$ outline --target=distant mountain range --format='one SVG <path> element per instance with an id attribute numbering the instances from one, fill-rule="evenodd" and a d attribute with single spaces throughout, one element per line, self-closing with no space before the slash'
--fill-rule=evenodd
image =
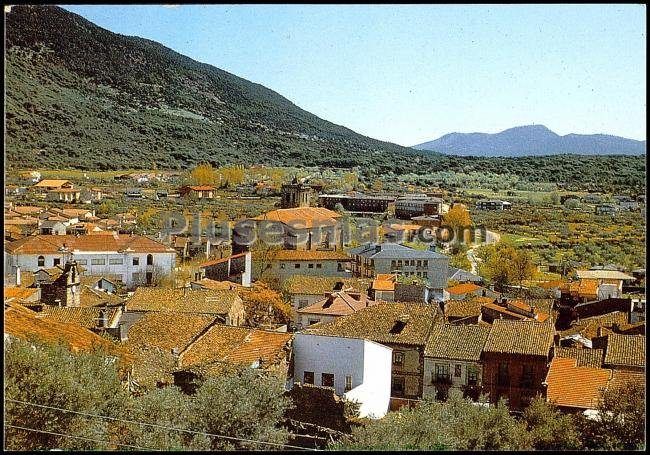
<path id="1" fill-rule="evenodd" d="M 646 141 L 639 141 L 616 136 L 601 134 L 584 135 L 576 134 L 571 134 L 560 136 L 542 125 L 531 125 L 511 128 L 495 134 L 481 133 L 453 133 L 447 134 L 435 140 L 413 146 L 414 149 L 432 151 L 451 155 L 468 156 L 498 156 L 505 157 L 568 154 L 595 155 L 638 155 L 646 153 Z"/>

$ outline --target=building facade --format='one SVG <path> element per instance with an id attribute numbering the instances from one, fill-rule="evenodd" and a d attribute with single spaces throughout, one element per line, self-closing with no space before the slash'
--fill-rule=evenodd
<path id="1" fill-rule="evenodd" d="M 68 260 L 73 260 L 84 269 L 84 273 L 90 275 L 106 275 L 119 276 L 122 282 L 128 286 L 140 284 L 152 284 L 158 279 L 171 273 L 175 265 L 176 253 L 174 249 L 145 237 L 134 235 L 102 234 L 84 236 L 62 235 L 46 235 L 30 236 L 5 245 L 5 268 L 13 274 L 18 266 L 25 271 L 36 271 L 40 269 L 64 264 Z"/>
<path id="2" fill-rule="evenodd" d="M 353 276 L 360 277 L 375 277 L 379 274 L 397 274 L 406 277 L 416 277 L 424 279 L 428 282 L 430 288 L 443 291 L 447 284 L 449 257 L 430 250 L 417 250 L 394 243 L 369 243 L 349 250 L 353 260 L 352 265 Z"/>
<path id="3" fill-rule="evenodd" d="M 441 214 L 443 210 L 443 200 L 440 198 L 428 196 L 424 194 L 412 194 L 399 197 L 395 200 L 395 217 L 399 219 L 409 219 L 424 215 L 428 215 L 432 216 Z"/>
<path id="4" fill-rule="evenodd" d="M 389 409 L 391 381 L 391 349 L 386 346 L 366 339 L 304 334 L 295 335 L 293 343 L 294 367 L 293 382 L 334 388 L 337 394 L 360 404 L 359 417 L 382 418 Z"/>

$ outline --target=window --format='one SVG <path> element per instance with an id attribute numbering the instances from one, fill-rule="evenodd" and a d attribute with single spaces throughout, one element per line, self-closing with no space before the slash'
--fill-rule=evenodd
<path id="1" fill-rule="evenodd" d="M 303 383 L 306 384 L 314 384 L 314 372 L 310 371 L 305 371 L 304 374 Z"/>
<path id="2" fill-rule="evenodd" d="M 301 268 L 300 267 L 300 264 L 298 263 L 297 263 L 293 266 L 297 269 Z"/>
<path id="3" fill-rule="evenodd" d="M 526 388 L 531 388 L 533 384 L 533 369 L 532 365 L 527 364 L 523 365 L 521 380 L 521 387 Z"/>
<path id="4" fill-rule="evenodd" d="M 102 259 L 91 259 L 91 265 L 105 265 L 105 259 L 101 258 Z"/>
<path id="5" fill-rule="evenodd" d="M 285 264 L 283 263 L 280 264 L 280 269 L 285 269 Z"/>
<path id="6" fill-rule="evenodd" d="M 423 260 L 423 267 L 428 268 L 428 260 Z"/>
<path id="7" fill-rule="evenodd" d="M 318 319 L 309 319 L 308 322 L 309 325 L 312 325 L 317 323 L 321 321 Z"/>
<path id="8" fill-rule="evenodd" d="M 448 364 L 435 364 L 435 380 L 438 381 L 449 381 L 450 379 L 450 365 Z"/>
<path id="9" fill-rule="evenodd" d="M 153 255 L 149 254 L 147 256 L 147 265 L 153 265 Z"/>
<path id="10" fill-rule="evenodd" d="M 322 264 L 316 264 L 316 268 L 319 269 L 323 268 L 322 267 Z"/>
<path id="11" fill-rule="evenodd" d="M 391 269 L 395 269 L 396 267 L 396 262 L 395 260 L 391 260 Z"/>
<path id="12" fill-rule="evenodd" d="M 87 259 L 77 259 L 76 261 L 78 265 L 87 265 Z"/>
<path id="13" fill-rule="evenodd" d="M 352 376 L 348 375 L 346 375 L 345 380 L 345 390 L 346 392 L 352 389 Z"/>
<path id="14" fill-rule="evenodd" d="M 134 257 L 133 260 L 133 264 L 134 266 L 138 266 L 139 264 L 139 259 L 138 257 Z"/>
<path id="15" fill-rule="evenodd" d="M 308 263 L 308 268 L 311 269 L 315 268 L 314 267 L 314 264 L 310 263 L 309 265 Z"/>
<path id="16" fill-rule="evenodd" d="M 342 271 L 344 270 L 343 265 L 342 263 L 338 263 L 337 266 L 337 271 Z"/>
<path id="17" fill-rule="evenodd" d="M 497 385 L 509 385 L 509 371 L 508 364 L 506 363 L 499 363 L 497 382 Z"/>
<path id="18" fill-rule="evenodd" d="M 402 365 L 404 360 L 404 354 L 401 352 L 394 352 L 393 355 L 393 364 L 396 365 Z"/>
<path id="19" fill-rule="evenodd" d="M 109 265 L 123 265 L 123 260 L 122 258 L 119 258 L 115 259 L 109 259 Z"/>
<path id="20" fill-rule="evenodd" d="M 334 374 L 326 373 L 322 373 L 321 381 L 321 385 L 325 387 L 334 387 Z"/>
<path id="21" fill-rule="evenodd" d="M 472 386 L 476 386 L 478 383 L 478 368 L 474 366 L 469 366 L 467 370 L 467 385 Z"/>
<path id="22" fill-rule="evenodd" d="M 416 266 L 419 268 L 422 266 L 422 262 L 421 260 L 417 260 Z"/>
<path id="23" fill-rule="evenodd" d="M 402 267 L 402 262 L 403 261 L 399 260 L 397 262 L 397 267 L 398 269 Z"/>
<path id="24" fill-rule="evenodd" d="M 61 259 L 59 258 L 54 258 L 53 261 L 53 266 L 55 266 L 60 265 L 61 261 Z"/>
<path id="25" fill-rule="evenodd" d="M 302 308 L 308 305 L 308 300 L 307 300 L 302 299 L 298 301 L 298 307 L 301 308 Z"/>
<path id="26" fill-rule="evenodd" d="M 393 377 L 392 381 L 391 390 L 391 394 L 397 396 L 402 396 L 404 395 L 405 383 L 405 379 L 402 377 Z"/>
<path id="27" fill-rule="evenodd" d="M 44 256 L 39 256 L 38 259 L 38 266 L 40 267 L 44 267 L 45 263 L 45 259 Z"/>
<path id="28" fill-rule="evenodd" d="M 422 272 L 422 277 L 424 278 L 428 278 L 428 272 L 424 271 L 426 272 Z"/>
<path id="29" fill-rule="evenodd" d="M 461 377 L 461 365 L 455 365 L 454 377 Z"/>

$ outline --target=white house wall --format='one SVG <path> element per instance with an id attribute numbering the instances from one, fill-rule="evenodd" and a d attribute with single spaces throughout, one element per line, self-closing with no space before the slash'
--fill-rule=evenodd
<path id="1" fill-rule="evenodd" d="M 134 281 L 133 273 L 140 273 L 143 280 L 146 272 L 150 271 L 164 275 L 171 273 L 175 265 L 175 253 L 150 253 L 153 257 L 153 266 L 147 266 L 147 259 L 148 253 L 133 253 L 127 254 L 115 252 L 77 252 L 65 256 L 78 261 L 80 266 L 85 269 L 84 275 L 119 275 L 124 284 L 131 285 Z M 7 254 L 7 263 L 8 269 L 15 273 L 16 266 L 20 266 L 23 271 L 38 271 L 38 257 L 43 256 L 45 260 L 43 267 L 47 268 L 54 267 L 54 259 L 60 259 L 63 266 L 63 256 L 59 254 L 23 254 L 13 255 Z M 92 265 L 92 259 L 104 259 L 104 265 Z M 122 264 L 110 264 L 111 260 L 122 260 Z M 132 261 L 135 257 L 139 258 L 139 264 L 134 266 Z"/>
<path id="2" fill-rule="evenodd" d="M 303 382 L 304 371 L 312 371 L 314 375 L 314 386 L 322 386 L 321 378 L 322 373 L 334 374 L 334 388 L 337 395 L 353 398 L 361 404 L 360 415 L 381 417 L 386 413 L 389 404 L 390 394 L 392 349 L 367 340 L 352 338 L 332 337 L 297 333 L 293 342 L 294 361 L 294 382 Z M 345 388 L 346 376 L 352 376 L 352 389 L 346 395 Z"/>

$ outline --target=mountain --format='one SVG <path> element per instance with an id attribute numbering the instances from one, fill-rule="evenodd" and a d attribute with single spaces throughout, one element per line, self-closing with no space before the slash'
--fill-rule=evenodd
<path id="1" fill-rule="evenodd" d="M 205 161 L 218 165 L 227 163 L 293 165 L 326 165 L 344 167 L 372 164 L 384 160 L 404 161 L 404 155 L 420 154 L 412 149 L 366 137 L 322 119 L 300 108 L 274 91 L 207 64 L 198 62 L 150 40 L 112 33 L 67 10 L 52 6 L 14 6 L 6 16 L 6 156 L 9 165 L 98 169 L 150 167 L 154 162 L 161 168 L 179 168 Z M 216 47 L 229 43 L 214 43 Z"/>
<path id="2" fill-rule="evenodd" d="M 276 92 L 210 65 L 195 61 L 153 41 L 112 33 L 58 6 L 12 6 L 5 19 L 5 169 L 9 171 L 26 168 L 99 170 L 118 169 L 184 169 L 206 161 L 217 167 L 226 164 L 292 166 L 359 167 L 358 175 L 367 182 L 388 175 L 428 184 L 457 186 L 462 178 L 483 176 L 494 181 L 513 181 L 513 176 L 524 182 L 554 182 L 592 188 L 624 188 L 645 186 L 645 160 L 641 157 L 566 156 L 509 158 L 459 157 L 417 150 L 373 139 L 322 119 L 300 108 Z M 226 41 L 213 46 L 230 46 Z"/>
<path id="3" fill-rule="evenodd" d="M 541 124 L 511 128 L 496 134 L 478 133 L 453 133 L 445 135 L 433 141 L 427 142 L 414 146 L 415 149 L 433 151 L 452 155 L 469 156 L 532 156 L 566 154 L 597 155 L 638 155 L 646 153 L 646 141 L 640 141 L 609 135 L 600 134 L 586 135 L 570 134 L 563 136 L 558 135 Z"/>

